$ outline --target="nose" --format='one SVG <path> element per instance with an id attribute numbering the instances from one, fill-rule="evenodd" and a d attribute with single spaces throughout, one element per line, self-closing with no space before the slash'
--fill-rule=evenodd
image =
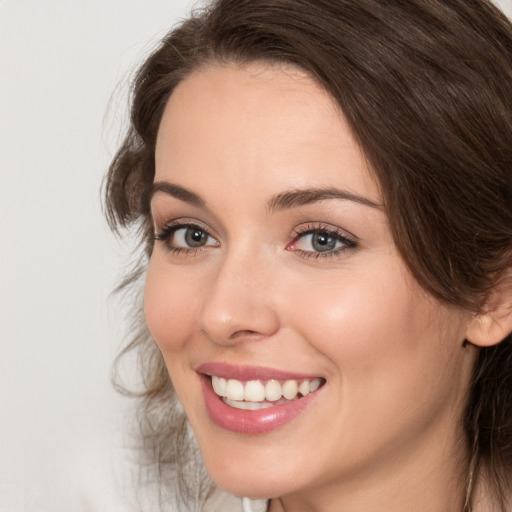
<path id="1" fill-rule="evenodd" d="M 211 277 L 204 291 L 204 296 L 198 319 L 198 327 L 209 339 L 218 344 L 231 346 L 243 341 L 261 339 L 272 336 L 279 330 L 280 321 L 273 291 L 274 278 L 271 264 L 262 258 L 257 258 L 252 255 L 234 254 L 225 257 Z"/>

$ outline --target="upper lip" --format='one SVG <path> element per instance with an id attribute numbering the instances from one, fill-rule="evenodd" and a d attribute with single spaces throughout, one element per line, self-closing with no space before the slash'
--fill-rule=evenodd
<path id="1" fill-rule="evenodd" d="M 260 366 L 242 365 L 236 365 L 223 362 L 207 362 L 200 365 L 194 369 L 200 373 L 207 375 L 221 377 L 227 379 L 233 379 L 242 381 L 259 380 L 268 380 L 272 379 L 281 380 L 303 380 L 319 378 L 322 376 L 303 373 L 295 372 Z"/>

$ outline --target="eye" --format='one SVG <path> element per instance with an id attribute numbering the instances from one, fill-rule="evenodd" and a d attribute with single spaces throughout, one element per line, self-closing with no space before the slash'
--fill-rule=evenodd
<path id="1" fill-rule="evenodd" d="M 211 246 L 215 247 L 219 245 L 218 241 L 214 237 L 210 235 L 206 229 L 198 225 L 194 224 L 171 223 L 165 227 L 155 235 L 155 239 L 164 242 L 169 250 L 176 252 L 188 252 Z"/>
<path id="2" fill-rule="evenodd" d="M 316 227 L 307 226 L 302 228 L 297 229 L 293 234 L 294 241 L 289 245 L 288 250 L 296 251 L 305 256 L 310 257 L 335 256 L 344 251 L 355 248 L 357 244 L 353 236 L 341 231 L 339 228 L 329 227 L 330 228 L 320 226 Z"/>
<path id="3" fill-rule="evenodd" d="M 177 229 L 174 231 L 173 240 L 173 245 L 179 247 L 201 247 L 207 245 L 210 237 L 202 228 L 195 226 L 190 226 Z"/>
<path id="4" fill-rule="evenodd" d="M 330 251 L 341 246 L 342 246 L 342 242 L 335 237 L 328 233 L 319 231 L 315 231 L 309 234 L 302 236 L 297 246 L 303 250 L 312 250 L 308 248 L 311 247 L 313 251 L 322 252 Z"/>

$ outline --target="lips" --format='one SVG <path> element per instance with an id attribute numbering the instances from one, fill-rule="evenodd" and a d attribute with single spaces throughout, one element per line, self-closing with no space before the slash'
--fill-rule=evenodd
<path id="1" fill-rule="evenodd" d="M 235 366 L 222 363 L 206 363 L 197 368 L 201 382 L 207 410 L 214 423 L 227 430 L 246 434 L 262 434 L 281 427 L 292 421 L 313 402 L 325 380 L 318 376 L 302 374 L 262 367 Z"/>

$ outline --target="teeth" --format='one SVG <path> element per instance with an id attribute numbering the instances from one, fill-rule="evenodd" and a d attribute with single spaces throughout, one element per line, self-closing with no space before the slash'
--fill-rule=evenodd
<path id="1" fill-rule="evenodd" d="M 257 402 L 262 402 L 265 398 L 265 388 L 260 381 L 256 380 L 257 381 L 250 381 L 246 383 L 245 387 L 244 398 L 246 401 Z"/>
<path id="2" fill-rule="evenodd" d="M 217 377 L 212 377 L 212 383 L 215 393 L 220 396 L 225 397 L 226 397 L 226 389 L 227 383 L 226 379 Z"/>
<path id="3" fill-rule="evenodd" d="M 319 388 L 321 383 L 320 379 L 316 379 L 312 381 L 310 385 L 310 392 L 314 392 L 315 391 Z"/>
<path id="4" fill-rule="evenodd" d="M 291 379 L 286 381 L 282 384 L 277 380 L 271 379 L 264 384 L 261 380 L 255 380 L 244 382 L 233 379 L 226 380 L 225 378 L 212 376 L 212 385 L 216 394 L 222 397 L 226 398 L 225 402 L 234 407 L 253 410 L 271 406 L 268 402 L 275 402 L 283 398 L 287 400 L 293 400 L 309 394 L 317 390 L 321 384 L 321 379 L 305 380 L 300 383 L 296 380 Z"/>
<path id="5" fill-rule="evenodd" d="M 266 399 L 269 401 L 276 401 L 280 399 L 282 395 L 282 390 L 281 386 L 278 381 L 274 380 L 269 380 L 271 381 L 268 381 L 265 387 L 265 391 Z"/>
<path id="6" fill-rule="evenodd" d="M 258 410 L 266 408 L 273 407 L 273 404 L 266 402 L 239 401 L 230 400 L 226 398 L 224 402 L 232 407 L 240 409 L 249 410 Z"/>
<path id="7" fill-rule="evenodd" d="M 295 398 L 297 394 L 298 390 L 298 385 L 297 381 L 293 380 L 289 380 L 285 382 L 285 383 L 282 387 L 282 393 L 284 397 L 288 400 L 291 400 Z"/>
<path id="8" fill-rule="evenodd" d="M 298 389 L 300 393 L 304 396 L 306 396 L 310 393 L 311 389 L 311 386 L 309 382 L 307 381 L 305 381 L 301 383 Z"/>
<path id="9" fill-rule="evenodd" d="M 244 400 L 244 386 L 242 382 L 234 379 L 230 379 L 227 381 L 226 392 L 226 397 L 231 400 L 235 400 L 239 401 Z"/>

